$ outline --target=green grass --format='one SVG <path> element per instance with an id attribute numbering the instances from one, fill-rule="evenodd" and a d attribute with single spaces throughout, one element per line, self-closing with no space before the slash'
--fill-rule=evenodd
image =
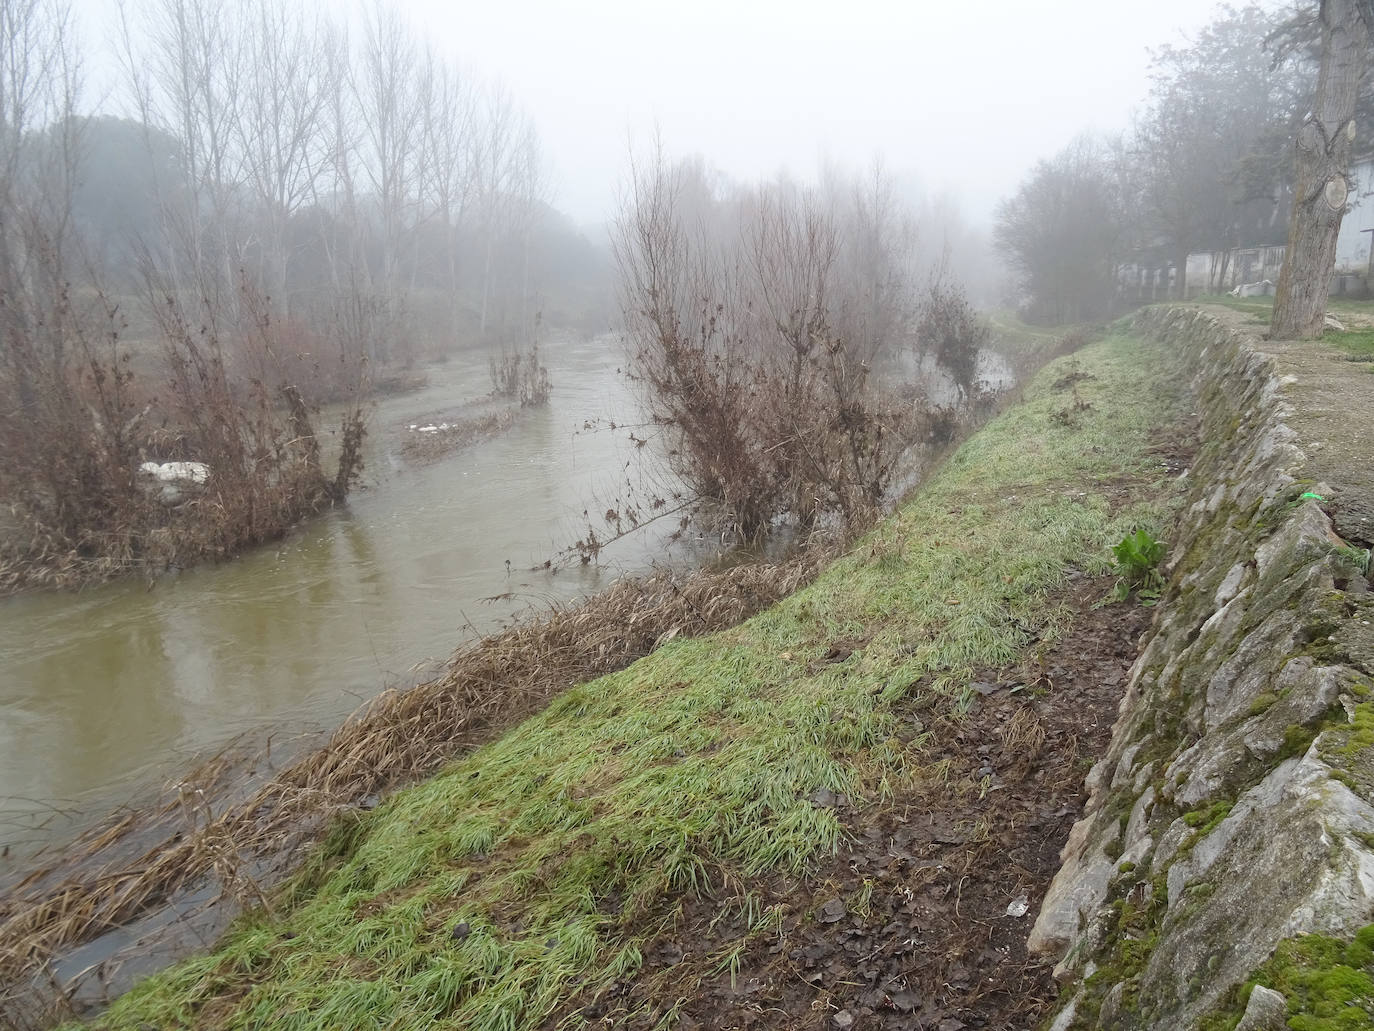
<path id="1" fill-rule="evenodd" d="M 1366 363 L 1369 371 L 1374 372 L 1374 328 L 1355 328 L 1344 331 L 1328 330 L 1321 336 L 1321 342 L 1350 356 L 1353 361 Z M 1252 315 L 1256 324 L 1269 325 L 1273 302 L 1273 297 L 1237 298 L 1226 295 L 1204 295 L 1197 298 L 1198 303 L 1219 305 Z M 1339 319 L 1354 315 L 1374 315 L 1374 300 L 1363 301 L 1332 297 L 1328 303 L 1328 311 Z"/>
<path id="2" fill-rule="evenodd" d="M 1353 360 L 1370 363 L 1367 367 L 1370 371 L 1374 371 L 1374 328 L 1362 328 L 1342 332 L 1328 331 L 1322 336 L 1323 341 L 1350 355 Z"/>
<path id="3" fill-rule="evenodd" d="M 1033 638 L 1052 639 L 1066 624 L 1065 610 L 1048 602 L 1070 566 L 1105 573 L 1111 545 L 1138 524 L 1163 532 L 1177 495 L 1148 453 L 1149 434 L 1179 410 L 1177 364 L 1156 346 L 1116 337 L 1079 352 L 1079 397 L 1092 405 L 1073 429 L 1049 418 L 1065 401 L 1057 362 L 1039 376 L 1028 397 L 963 446 L 919 493 L 806 589 L 732 630 L 703 639 L 674 641 L 628 669 L 567 691 L 542 713 L 433 778 L 336 830 L 267 915 L 246 919 L 211 952 L 144 982 L 97 1021 L 97 1026 L 309 1029 L 457 1027 L 504 1031 L 538 1027 L 568 996 L 635 975 L 644 944 L 689 894 L 710 891 L 735 899 L 756 935 L 775 928 L 778 914 L 737 896 L 740 879 L 777 870 L 795 872 L 841 843 L 836 815 L 806 800 L 819 787 L 874 801 L 941 774 L 935 742 L 903 732 L 891 706 L 919 682 L 952 703 L 966 690 L 973 668 L 1014 662 Z M 868 642 L 843 663 L 818 663 L 839 637 Z M 734 970 L 739 950 L 720 955 L 721 970 Z"/>
<path id="4" fill-rule="evenodd" d="M 1361 928 L 1349 943 L 1318 933 L 1282 941 L 1271 958 L 1223 1009 L 1203 1020 L 1205 1031 L 1230 1031 L 1239 1023 L 1252 986 L 1259 984 L 1281 992 L 1287 998 L 1289 1018 L 1286 1025 L 1296 1031 L 1364 1031 L 1374 1026 L 1374 924 Z"/>
<path id="5" fill-rule="evenodd" d="M 1219 305 L 1238 311 L 1251 314 L 1261 319 L 1266 325 L 1269 321 L 1273 306 L 1273 297 L 1265 297 L 1239 298 L 1226 294 L 1215 295 L 1209 294 L 1203 294 L 1195 298 L 1193 303 Z"/>

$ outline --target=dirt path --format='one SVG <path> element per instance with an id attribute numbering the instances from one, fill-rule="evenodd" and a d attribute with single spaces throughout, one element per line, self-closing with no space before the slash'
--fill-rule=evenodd
<path id="1" fill-rule="evenodd" d="M 1277 358 L 1281 375 L 1295 378 L 1286 389 L 1298 404 L 1288 422 L 1299 434 L 1298 446 L 1309 456 L 1308 468 L 1320 483 L 1338 532 L 1350 543 L 1368 548 L 1374 541 L 1374 409 L 1370 403 L 1374 393 L 1374 379 L 1367 364 L 1350 362 L 1347 357 L 1316 342 L 1269 342 L 1262 346 Z"/>
<path id="2" fill-rule="evenodd" d="M 1367 548 L 1374 540 L 1374 407 L 1374 376 L 1369 363 L 1360 361 L 1322 341 L 1273 341 L 1260 339 L 1265 327 L 1244 313 L 1209 305 L 1206 310 L 1235 330 L 1252 336 L 1256 350 L 1273 356 L 1295 410 L 1286 422 L 1300 435 L 1296 443 L 1308 457 L 1307 469 L 1325 486 L 1326 507 L 1342 536 L 1350 543 Z M 1362 324 L 1359 316 L 1340 315 L 1350 325 Z"/>
<path id="3" fill-rule="evenodd" d="M 761 908 L 780 905 L 786 916 L 773 934 L 757 938 L 740 954 L 732 951 L 746 936 L 746 914 L 722 911 L 708 900 L 688 901 L 674 931 L 650 944 L 640 976 L 597 1000 L 579 1000 L 545 1024 L 551 1028 L 573 1008 L 605 1027 L 650 1028 L 676 1006 L 681 1015 L 680 1029 L 788 1028 L 1025 1029 L 1045 1014 L 1057 991 L 1048 966 L 1027 957 L 1024 942 L 1069 830 L 1082 809 L 1082 780 L 1089 764 L 1104 751 L 1140 637 L 1152 611 L 1136 605 L 1093 606 L 1111 590 L 1111 579 L 1079 580 L 1066 599 L 1077 613 L 1072 629 L 1030 666 L 978 672 L 967 712 L 935 716 L 905 702 L 902 724 L 913 738 L 924 726 L 935 747 L 949 755 L 946 773 L 920 790 L 863 810 L 851 808 L 844 797 L 814 797 L 815 805 L 838 807 L 849 844 L 800 881 L 772 878 L 736 887 L 754 892 Z"/>

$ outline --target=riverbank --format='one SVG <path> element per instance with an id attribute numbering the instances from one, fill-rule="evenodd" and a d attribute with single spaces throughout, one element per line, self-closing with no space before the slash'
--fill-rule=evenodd
<path id="1" fill-rule="evenodd" d="M 417 426 L 483 415 L 467 399 L 489 387 L 486 354 L 473 354 L 430 369 L 426 389 L 378 403 L 367 442 L 368 486 L 335 509 L 294 529 L 279 543 L 147 582 L 127 579 L 75 592 L 40 592 L 0 600 L 0 711 L 0 896 L 7 876 L 36 848 L 59 846 L 116 808 L 140 807 L 167 782 L 185 780 L 187 768 L 239 738 L 245 749 L 271 747 L 271 768 L 282 768 L 386 687 L 407 688 L 433 675 L 457 646 L 604 589 L 620 576 L 644 574 L 658 560 L 681 570 L 715 554 L 715 541 L 661 543 L 670 527 L 607 547 L 599 566 L 532 572 L 580 533 L 575 517 L 634 452 L 621 433 L 582 431 L 588 419 L 608 416 L 627 421 L 634 403 L 615 367 L 620 354 L 605 341 L 567 340 L 549 355 L 557 388 L 547 408 L 525 409 L 507 430 L 431 462 L 410 462 L 402 450 Z"/>
<path id="2" fill-rule="evenodd" d="M 606 544 L 592 564 L 560 563 L 570 543 L 588 533 L 587 508 L 604 535 L 601 511 L 672 494 L 675 484 L 655 474 L 631 435 L 640 433 L 631 383 L 615 370 L 625 357 L 618 340 L 605 338 L 559 340 L 546 357 L 556 387 L 547 407 L 523 409 L 510 427 L 433 461 L 411 461 L 406 443 L 445 436 L 418 431 L 501 411 L 502 402 L 467 400 L 490 384 L 487 356 L 475 352 L 430 369 L 425 390 L 378 403 L 367 442 L 368 488 L 352 493 L 347 504 L 297 528 L 278 544 L 160 578 L 153 585 L 128 579 L 73 593 L 47 592 L 0 600 L 0 653 L 6 656 L 0 698 L 0 891 L 35 849 L 60 847 L 114 810 L 141 809 L 200 760 L 236 743 L 242 753 L 270 749 L 270 761 L 250 764 L 269 777 L 310 748 L 385 687 L 408 688 L 432 676 L 456 647 L 662 566 L 681 571 L 714 561 L 727 544 L 674 516 Z M 1009 329 L 997 341 L 1018 369 L 1038 359 L 1058 338 L 1011 339 Z M 1005 385 L 1009 364 L 989 355 L 982 373 Z M 905 483 L 929 463 L 924 452 Z"/>
<path id="3" fill-rule="evenodd" d="M 907 504 L 804 589 L 739 626 L 701 639 L 670 639 L 629 669 L 566 691 L 544 711 L 428 780 L 343 823 L 281 895 L 227 936 L 218 951 L 146 982 L 99 1019 L 100 1026 L 177 1025 L 353 1026 L 361 1020 L 407 1026 L 441 1018 L 469 1027 L 536 1027 L 574 1005 L 603 1006 L 628 997 L 647 1021 L 687 1007 L 652 989 L 654 968 L 738 976 L 748 958 L 807 927 L 882 910 L 901 883 L 875 876 L 853 897 L 811 908 L 777 886 L 795 882 L 881 812 L 926 801 L 936 789 L 960 800 L 961 814 L 924 844 L 940 847 L 995 840 L 980 801 L 1019 782 L 991 763 L 969 768 L 960 734 L 1000 740 L 1009 757 L 1062 731 L 1038 707 L 1060 690 L 1043 667 L 1102 584 L 1083 585 L 1107 569 L 1108 546 L 1139 523 L 1160 531 L 1170 520 L 1181 399 L 1167 357 L 1159 347 L 1116 336 L 1045 369 L 1026 398 L 963 446 Z M 819 980 L 792 1001 L 756 994 L 736 999 L 737 1006 L 804 1004 L 823 1021 L 838 1010 L 844 983 Z M 737 929 L 703 955 L 679 938 L 690 909 L 709 904 L 715 927 Z M 941 875 L 910 890 L 953 890 L 957 917 L 958 882 Z M 928 870 L 951 869 L 921 849 L 909 850 Z M 1069 818 L 1048 816 L 1043 835 Z"/>

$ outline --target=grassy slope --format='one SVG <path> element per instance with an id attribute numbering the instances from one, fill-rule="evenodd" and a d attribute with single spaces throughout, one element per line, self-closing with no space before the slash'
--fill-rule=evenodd
<path id="1" fill-rule="evenodd" d="M 1077 396 L 1092 405 L 1072 427 L 1050 419 L 1071 401 L 1062 359 L 1040 375 L 1028 398 L 966 444 L 914 498 L 806 589 L 733 630 L 702 639 L 674 641 L 622 672 L 576 688 L 509 734 L 339 831 L 274 908 L 230 933 L 214 951 L 141 984 L 97 1022 L 110 1027 L 363 1028 L 449 1026 L 482 1030 L 536 1028 L 564 997 L 634 974 L 641 944 L 668 920 L 682 893 L 708 890 L 751 913 L 754 933 L 765 933 L 779 915 L 754 906 L 739 878 L 772 870 L 795 870 L 839 841 L 836 817 L 806 800 L 818 787 L 874 799 L 940 773 L 938 742 L 898 734 L 889 703 L 911 690 L 937 692 L 956 705 L 974 668 L 1013 662 L 1034 637 L 1053 637 L 1066 615 L 1046 600 L 1070 566 L 1101 570 L 1110 544 L 1135 524 L 1164 525 L 1175 489 L 1150 485 L 1161 473 L 1148 454 L 1149 434 L 1176 414 L 1178 375 L 1156 347 L 1117 337 L 1068 359 L 1093 377 L 1077 383 Z M 824 662 L 834 643 L 863 644 L 846 660 Z M 1118 505 L 1126 479 L 1146 501 Z"/>

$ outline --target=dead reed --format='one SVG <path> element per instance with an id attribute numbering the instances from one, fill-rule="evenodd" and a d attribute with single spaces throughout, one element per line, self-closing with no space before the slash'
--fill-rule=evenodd
<path id="1" fill-rule="evenodd" d="M 282 868 L 283 860 L 319 839 L 336 815 L 372 803 L 382 793 L 433 774 L 445 763 L 504 730 L 570 686 L 622 668 L 674 637 L 704 635 L 734 625 L 807 584 L 837 552 L 836 541 L 813 543 L 786 560 L 680 574 L 668 571 L 622 582 L 576 606 L 553 609 L 545 618 L 489 636 L 456 652 L 441 675 L 412 689 L 385 691 L 338 729 L 324 745 L 305 755 L 246 799 L 213 812 L 204 790 L 182 783 L 163 806 L 90 834 L 57 863 L 30 873 L 0 904 L 0 1005 L 60 952 L 129 921 L 205 878 L 217 878 L 222 894 L 244 906 L 262 903 L 265 888 L 242 871 Z M 160 840 L 131 853 L 129 843 L 137 830 L 158 827 Z M 219 767 L 206 771 L 213 780 L 224 775 Z"/>
<path id="2" fill-rule="evenodd" d="M 484 415 L 463 419 L 456 419 L 451 423 L 444 423 L 435 428 L 426 427 L 427 432 L 414 431 L 403 440 L 400 449 L 401 456 L 413 463 L 426 463 L 436 461 L 452 453 L 504 432 L 514 424 L 517 412 L 514 408 L 507 407 Z"/>

